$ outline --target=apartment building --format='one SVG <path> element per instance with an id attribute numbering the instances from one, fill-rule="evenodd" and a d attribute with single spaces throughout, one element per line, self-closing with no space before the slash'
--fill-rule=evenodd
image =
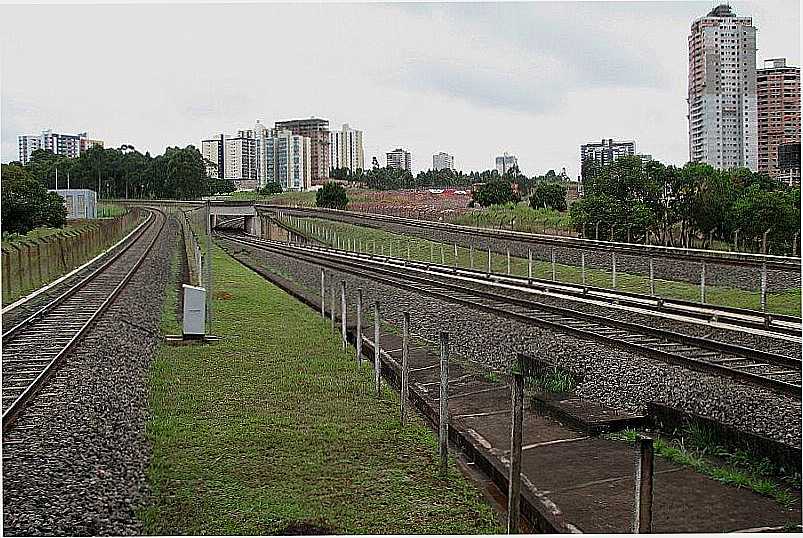
<path id="1" fill-rule="evenodd" d="M 801 151 L 801 146 L 800 142 L 794 142 L 792 143 L 783 143 L 778 146 L 778 172 L 776 179 L 790 186 L 800 186 L 801 182 L 801 161 L 800 157 Z"/>
<path id="2" fill-rule="evenodd" d="M 387 167 L 403 170 L 411 171 L 411 154 L 403 149 L 399 148 L 386 153 L 386 159 Z"/>
<path id="3" fill-rule="evenodd" d="M 454 170 L 454 156 L 444 152 L 440 152 L 433 155 L 433 164 L 432 169 L 435 170 L 446 170 L 444 169 Z"/>
<path id="4" fill-rule="evenodd" d="M 580 164 L 588 161 L 592 161 L 601 166 L 603 166 L 613 162 L 620 157 L 625 156 L 631 156 L 636 154 L 636 145 L 634 140 L 628 140 L 603 139 L 599 142 L 589 142 L 580 146 Z"/>
<path id="5" fill-rule="evenodd" d="M 500 175 L 503 175 L 513 168 L 518 166 L 517 157 L 514 155 L 509 155 L 505 152 L 502 156 L 497 156 L 495 159 L 495 167 L 497 171 Z"/>
<path id="6" fill-rule="evenodd" d="M 312 185 L 324 184 L 329 179 L 330 165 L 330 133 L 328 120 L 316 118 L 305 119 L 281 121 L 275 122 L 275 129 L 280 130 L 289 130 L 292 134 L 302 136 L 310 139 Z"/>
<path id="7" fill-rule="evenodd" d="M 279 183 L 284 190 L 303 191 L 308 190 L 312 185 L 313 175 L 312 162 L 312 144 L 310 138 L 294 134 L 290 131 L 285 129 L 277 129 L 272 132 L 270 137 L 264 138 L 263 152 L 261 159 L 264 164 L 264 174 L 261 186 L 268 182 Z"/>
<path id="8" fill-rule="evenodd" d="M 786 144 L 799 144 L 801 140 L 800 68 L 786 65 L 785 57 L 765 60 L 763 69 L 757 69 L 758 127 L 758 171 L 765 173 L 774 178 L 779 178 L 781 171 L 779 164 L 779 146 Z"/>
<path id="9" fill-rule="evenodd" d="M 225 134 L 220 134 L 212 138 L 201 141 L 201 153 L 205 163 L 207 176 L 218 179 L 226 177 L 225 167 L 226 143 L 227 138 Z"/>
<path id="10" fill-rule="evenodd" d="M 363 133 L 362 131 L 350 128 L 348 124 L 343 124 L 340 131 L 330 131 L 330 165 L 332 169 L 346 168 L 353 173 L 358 169 L 364 169 Z"/>
<path id="11" fill-rule="evenodd" d="M 238 189 L 243 190 L 251 190 L 257 188 L 258 184 L 256 156 L 256 141 L 253 130 L 240 130 L 235 137 L 228 138 L 225 145 L 225 177 L 234 181 Z"/>
<path id="12" fill-rule="evenodd" d="M 39 149 L 49 150 L 55 154 L 73 158 L 77 157 L 83 152 L 94 146 L 98 146 L 103 147 L 104 143 L 102 140 L 92 139 L 87 138 L 87 133 L 71 134 L 55 133 L 51 130 L 45 130 L 39 135 L 20 135 L 18 138 L 18 150 L 19 160 L 24 166 L 28 163 L 33 152 Z"/>
<path id="13" fill-rule="evenodd" d="M 706 163 L 720 169 L 746 167 L 756 171 L 758 167 L 758 110 L 756 82 L 756 30 L 750 17 L 737 17 L 728 5 L 723 3 L 692 23 L 688 43 L 689 54 L 688 93 L 689 152 L 691 161 Z"/>

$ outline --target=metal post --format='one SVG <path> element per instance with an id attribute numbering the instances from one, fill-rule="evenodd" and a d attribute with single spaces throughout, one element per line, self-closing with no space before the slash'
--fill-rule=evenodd
<path id="1" fill-rule="evenodd" d="M 213 326 L 212 327 L 213 305 L 212 301 L 213 293 L 213 273 L 211 233 L 211 201 L 207 199 L 206 206 L 206 246 L 207 256 L 205 269 L 206 275 L 206 316 L 207 334 L 212 334 Z"/>
<path id="2" fill-rule="evenodd" d="M 469 251 L 470 257 L 470 268 L 473 269 L 474 269 L 474 249 L 473 245 L 470 245 L 470 253 Z"/>
<path id="3" fill-rule="evenodd" d="M 706 303 L 706 288 L 705 290 L 706 282 L 706 265 L 705 261 L 702 261 L 701 266 L 700 287 L 700 291 L 701 303 Z"/>
<path id="4" fill-rule="evenodd" d="M 411 258 L 411 253 L 410 244 L 408 240 L 407 247 L 407 259 L 410 260 Z"/>
<path id="5" fill-rule="evenodd" d="M 445 257 L 444 248 L 443 244 L 440 244 L 440 249 L 441 265 L 444 265 L 445 263 Z"/>
<path id="6" fill-rule="evenodd" d="M 765 312 L 767 308 L 767 267 L 766 263 L 762 263 L 761 276 L 761 285 L 760 298 L 761 310 Z"/>
<path id="7" fill-rule="evenodd" d="M 595 234 L 595 240 L 599 240 L 599 229 L 601 221 L 597 221 L 596 225 Z"/>
<path id="8" fill-rule="evenodd" d="M 523 414 L 524 376 L 516 367 L 513 372 L 513 382 L 511 387 L 512 415 L 510 446 L 510 464 L 507 529 L 508 534 L 519 533 L 518 525 L 520 517 L 521 460 L 522 444 Z"/>
<path id="9" fill-rule="evenodd" d="M 616 267 L 616 258 L 615 253 L 611 253 L 612 265 L 612 288 L 616 290 L 616 278 L 617 274 Z"/>
<path id="10" fill-rule="evenodd" d="M 506 252 L 507 264 L 507 275 L 510 275 L 511 273 L 511 263 L 510 252 L 508 248 Z"/>
<path id="11" fill-rule="evenodd" d="M 556 281 L 556 264 L 555 251 L 553 246 L 551 249 L 551 255 L 552 277 L 552 281 Z"/>
<path id="12" fill-rule="evenodd" d="M 345 352 L 347 345 L 347 333 L 346 329 L 347 321 L 346 287 L 346 282 L 342 279 L 340 289 L 341 287 L 341 326 L 342 348 Z"/>
<path id="13" fill-rule="evenodd" d="M 357 293 L 357 310 L 356 315 L 357 319 L 356 340 L 356 357 L 358 366 L 361 366 L 362 362 L 362 314 L 363 292 L 362 288 L 358 288 Z"/>
<path id="14" fill-rule="evenodd" d="M 767 229 L 763 234 L 762 241 L 762 254 L 767 254 L 768 252 L 768 248 L 767 237 L 771 229 Z"/>
<path id="15" fill-rule="evenodd" d="M 434 261 L 434 246 L 430 241 L 430 263 L 433 263 Z"/>
<path id="16" fill-rule="evenodd" d="M 637 440 L 635 478 L 635 499 L 633 529 L 633 533 L 652 533 L 653 472 L 653 439 L 639 436 Z"/>
<path id="17" fill-rule="evenodd" d="M 490 275 L 492 271 L 491 262 L 491 250 L 489 246 L 488 249 L 488 256 L 487 271 L 488 275 Z"/>
<path id="18" fill-rule="evenodd" d="M 334 282 L 332 282 L 331 289 L 330 313 L 331 315 L 331 329 L 334 334 L 335 331 L 336 304 L 336 295 Z"/>
<path id="19" fill-rule="evenodd" d="M 379 301 L 374 301 L 374 340 L 373 344 L 374 354 L 374 374 L 375 386 L 377 397 L 381 396 L 381 368 L 380 357 L 381 353 L 380 336 L 380 305 Z"/>
<path id="20" fill-rule="evenodd" d="M 325 288 L 325 274 L 324 269 L 321 269 L 321 315 L 325 320 L 325 295 L 326 297 Z"/>
<path id="21" fill-rule="evenodd" d="M 404 426 L 406 422 L 406 415 L 408 404 L 409 362 L 409 344 L 410 322 L 410 316 L 409 312 L 403 312 L 403 330 L 402 353 L 402 361 L 400 405 L 400 417 L 401 425 Z"/>
<path id="22" fill-rule="evenodd" d="M 654 270 L 654 264 L 653 259 L 651 256 L 649 259 L 649 268 L 650 290 L 650 294 L 654 296 L 655 294 Z"/>
<path id="23" fill-rule="evenodd" d="M 447 472 L 448 456 L 448 369 L 449 343 L 448 332 L 440 332 L 440 383 L 439 406 L 439 446 L 441 473 L 445 476 Z"/>
<path id="24" fill-rule="evenodd" d="M 800 232 L 799 231 L 795 233 L 793 240 L 793 256 L 796 257 L 798 253 L 798 240 L 800 236 Z"/>
<path id="25" fill-rule="evenodd" d="M 532 250 L 528 248 L 528 280 L 532 280 L 532 273 L 533 265 Z"/>
<path id="26" fill-rule="evenodd" d="M 585 253 L 583 250 L 581 253 L 581 274 L 582 284 L 585 285 L 586 283 L 586 274 Z"/>
<path id="27" fill-rule="evenodd" d="M 458 248 L 455 242 L 454 245 L 454 267 L 457 267 L 458 263 Z"/>
<path id="28" fill-rule="evenodd" d="M 384 243 L 383 241 L 380 245 L 380 256 L 384 257 Z"/>
<path id="29" fill-rule="evenodd" d="M 389 244 L 389 257 L 393 258 L 393 252 L 392 245 L 393 247 L 393 242 L 391 241 Z"/>

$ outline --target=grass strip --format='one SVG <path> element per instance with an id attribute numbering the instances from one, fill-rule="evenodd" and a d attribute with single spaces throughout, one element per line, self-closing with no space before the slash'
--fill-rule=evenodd
<path id="1" fill-rule="evenodd" d="M 153 448 L 148 477 L 152 495 L 150 504 L 139 513 L 149 534 L 288 534 L 297 530 L 310 535 L 317 530 L 345 534 L 370 533 L 395 534 L 501 533 L 496 514 L 452 465 L 446 478 L 439 477 L 436 439 L 430 430 L 418 420 L 402 429 L 398 420 L 398 396 L 386 387 L 378 400 L 374 395 L 371 366 L 356 367 L 352 350 L 342 352 L 338 336 L 330 331 L 328 323 L 305 306 L 214 248 L 214 333 L 223 339 L 211 345 L 161 346 L 151 368 L 149 439 Z"/>
<path id="2" fill-rule="evenodd" d="M 421 261 L 429 261 L 462 267 L 486 270 L 488 266 L 488 250 L 458 247 L 456 259 L 453 244 L 445 244 L 387 231 L 340 222 L 320 219 L 304 219 L 315 225 L 317 230 L 334 232 L 341 241 L 341 248 L 345 248 L 349 241 L 364 251 L 405 258 Z M 760 292 L 710 285 L 706 287 L 706 304 L 728 306 L 756 310 L 760 310 Z M 767 294 L 767 307 L 772 313 L 801 316 L 801 298 L 800 287 L 771 293 Z M 655 279 L 655 294 L 660 297 L 696 301 L 700 300 L 700 289 L 698 284 L 660 279 Z M 616 289 L 646 294 L 650 293 L 649 277 L 617 271 Z M 582 268 L 571 265 L 555 263 L 555 281 L 582 284 Z M 612 288 L 612 275 L 610 271 L 587 267 L 585 282 L 591 287 Z M 552 262 L 533 259 L 533 278 L 553 279 Z M 528 276 L 528 259 L 510 256 L 510 271 L 513 275 Z M 493 272 L 503 274 L 507 272 L 507 255 L 492 252 L 490 265 Z M 324 233 L 316 233 L 314 238 L 324 241 Z"/>

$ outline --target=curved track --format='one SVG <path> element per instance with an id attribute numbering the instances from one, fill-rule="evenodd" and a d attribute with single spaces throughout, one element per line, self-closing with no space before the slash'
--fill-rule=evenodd
<path id="1" fill-rule="evenodd" d="M 164 213 L 156 209 L 151 209 L 147 224 L 131 237 L 126 245 L 101 265 L 69 289 L 27 318 L 3 333 L 2 384 L 3 432 L 7 431 L 13 424 L 19 413 L 36 394 L 56 370 L 63 357 L 73 348 L 94 322 L 121 291 L 145 259 L 160 235 L 166 221 Z"/>
<path id="2" fill-rule="evenodd" d="M 352 274 L 413 292 L 468 306 L 520 321 L 547 327 L 584 338 L 600 341 L 606 344 L 691 369 L 729 377 L 757 385 L 800 399 L 801 395 L 801 359 L 622 321 L 594 314 L 546 304 L 503 293 L 501 289 L 490 289 L 476 278 L 471 286 L 457 275 L 444 273 L 442 268 L 436 271 L 426 264 L 407 264 L 400 260 L 390 261 L 386 258 L 315 247 L 301 246 L 227 235 L 225 240 L 293 258 L 323 267 Z"/>

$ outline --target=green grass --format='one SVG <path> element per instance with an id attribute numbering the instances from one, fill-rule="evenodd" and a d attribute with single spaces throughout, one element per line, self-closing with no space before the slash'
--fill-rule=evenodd
<path id="1" fill-rule="evenodd" d="M 451 222 L 457 224 L 490 228 L 498 228 L 511 229 L 511 221 L 513 221 L 513 230 L 535 233 L 542 233 L 546 230 L 554 233 L 557 229 L 568 233 L 572 228 L 569 213 L 544 208 L 534 209 L 525 203 L 514 204 L 510 203 L 505 205 L 498 205 L 461 215 Z"/>
<path id="2" fill-rule="evenodd" d="M 2 240 L 3 245 L 8 245 L 27 240 L 33 240 L 50 236 L 69 233 L 67 232 L 79 232 L 90 225 L 91 221 L 81 220 L 83 221 L 72 221 L 61 228 L 41 227 L 33 229 L 24 234 L 9 233 L 11 234 L 4 233 Z"/>
<path id="3" fill-rule="evenodd" d="M 100 202 L 102 203 L 98 203 L 97 212 L 97 218 L 111 218 L 123 215 L 127 211 L 126 208 L 120 205 L 108 203 L 104 203 Z"/>
<path id="4" fill-rule="evenodd" d="M 319 227 L 334 231 L 341 240 L 350 239 L 365 252 L 372 252 L 388 254 L 392 251 L 393 256 L 407 258 L 408 249 L 412 260 L 441 262 L 441 248 L 443 248 L 443 262 L 449 265 L 455 265 L 454 246 L 430 241 L 411 236 L 391 233 L 382 230 L 322 219 L 305 219 Z M 760 292 L 721 286 L 706 286 L 706 303 L 710 304 L 760 310 Z M 767 294 L 767 310 L 775 313 L 801 316 L 801 296 L 799 287 Z M 686 282 L 654 279 L 655 294 L 661 297 L 697 301 L 701 298 L 699 285 Z M 649 277 L 617 271 L 616 289 L 646 294 L 650 293 Z M 556 262 L 554 276 L 556 281 L 583 284 L 582 268 Z M 613 288 L 612 272 L 608 270 L 587 268 L 585 272 L 585 283 L 590 286 L 605 288 Z M 533 259 L 533 278 L 553 279 L 553 269 L 550 261 L 540 261 Z M 511 256 L 510 263 L 511 275 L 528 276 L 528 259 Z M 491 253 L 491 268 L 494 273 L 507 273 L 507 258 L 505 254 Z M 473 249 L 473 268 L 487 270 L 488 250 Z M 472 267 L 470 249 L 458 247 L 457 266 Z M 318 233 L 315 237 L 323 241 L 323 233 Z"/>
<path id="5" fill-rule="evenodd" d="M 736 487 L 744 487 L 771 498 L 786 508 L 791 508 L 799 501 L 783 481 L 772 475 L 771 468 L 766 460 L 745 459 L 745 453 L 730 454 L 716 444 L 716 438 L 712 432 L 703 432 L 704 427 L 693 427 L 684 429 L 683 435 L 677 440 L 654 435 L 654 450 L 657 455 L 672 462 L 689 467 L 724 484 Z M 631 428 L 620 432 L 606 435 L 610 439 L 634 442 L 639 432 Z"/>
<path id="6" fill-rule="evenodd" d="M 307 206 L 315 206 L 316 191 L 303 192 L 287 191 L 280 194 L 262 195 L 252 191 L 238 191 L 224 197 L 223 198 L 231 200 L 254 200 L 268 203 Z"/>
<path id="7" fill-rule="evenodd" d="M 418 419 L 403 429 L 397 417 L 398 396 L 386 387 L 378 400 L 374 393 L 371 366 L 356 367 L 352 349 L 342 353 L 338 336 L 330 332 L 328 322 L 239 264 L 216 247 L 214 258 L 215 291 L 213 332 L 223 338 L 214 344 L 170 347 L 162 344 L 151 368 L 151 418 L 147 431 L 153 449 L 148 478 L 153 498 L 140 514 L 149 534 L 276 534 L 302 522 L 323 526 L 340 534 L 501 533 L 495 513 L 453 466 L 445 479 L 438 476 L 436 438 Z"/>
<path id="8" fill-rule="evenodd" d="M 576 384 L 574 378 L 567 372 L 556 367 L 543 374 L 530 377 L 531 382 L 537 387 L 548 392 L 565 393 L 571 392 L 575 388 Z"/>
<path id="9" fill-rule="evenodd" d="M 180 233 L 170 257 L 170 265 L 168 283 L 165 293 L 160 327 L 162 334 L 181 334 L 182 329 L 181 322 L 177 313 L 177 309 L 179 297 L 179 287 L 178 282 L 181 277 L 179 261 L 183 244 Z"/>

